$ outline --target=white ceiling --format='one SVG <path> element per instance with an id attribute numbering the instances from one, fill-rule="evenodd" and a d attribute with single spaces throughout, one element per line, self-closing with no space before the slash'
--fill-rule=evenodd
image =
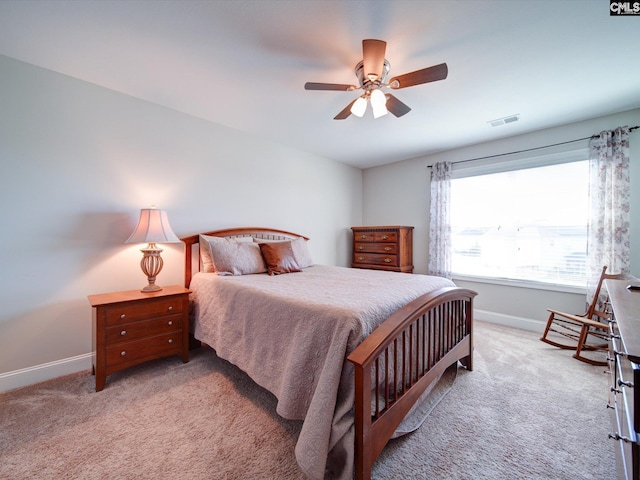
<path id="1" fill-rule="evenodd" d="M 640 42 L 640 17 L 609 17 L 609 0 L 321 0 L 163 0 L 72 0 L 0 0 L 0 54 L 71 76 L 186 113 L 361 168 L 372 166 L 640 107 L 640 62 L 636 53 Z M 394 95 L 413 109 L 400 119 L 390 114 L 374 121 L 369 110 L 364 118 L 332 119 L 359 93 L 331 91 L 304 91 L 305 81 L 358 84 L 352 69 L 362 57 L 361 40 L 367 38 L 385 39 L 392 77 L 446 61 L 450 73 L 446 80 L 395 91 Z M 488 121 L 519 113 L 519 122 L 491 128 Z"/>

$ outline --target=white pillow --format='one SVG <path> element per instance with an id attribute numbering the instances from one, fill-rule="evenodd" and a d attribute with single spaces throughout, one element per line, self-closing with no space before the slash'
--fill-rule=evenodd
<path id="1" fill-rule="evenodd" d="M 241 237 L 238 239 L 230 239 L 219 237 L 200 235 L 200 252 L 203 265 L 202 272 L 214 272 L 220 275 L 241 275 L 259 273 L 265 273 L 267 269 L 261 254 L 259 246 L 254 243 L 250 237 Z"/>
<path id="2" fill-rule="evenodd" d="M 285 241 L 290 241 L 295 259 L 297 263 L 300 268 L 305 268 L 313 265 L 313 261 L 310 252 L 308 248 L 307 241 L 303 238 L 298 238 L 290 240 L 279 240 L 257 239 L 257 238 L 253 240 L 258 243 L 275 243 Z"/>

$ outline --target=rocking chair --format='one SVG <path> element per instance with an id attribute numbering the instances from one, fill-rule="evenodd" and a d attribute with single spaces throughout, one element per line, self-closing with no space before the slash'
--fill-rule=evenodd
<path id="1" fill-rule="evenodd" d="M 609 326 L 608 322 L 611 318 L 611 313 L 598 309 L 599 296 L 603 282 L 607 279 L 630 279 L 634 277 L 626 274 L 607 274 L 604 266 L 594 292 L 593 299 L 583 315 L 571 314 L 549 309 L 550 314 L 543 334 L 540 340 L 560 348 L 575 350 L 573 357 L 581 361 L 594 365 L 605 366 L 607 362 L 593 359 L 583 355 L 584 351 L 607 350 L 609 338 Z M 571 341 L 565 344 L 565 338 Z M 590 343 L 587 339 L 593 339 Z"/>

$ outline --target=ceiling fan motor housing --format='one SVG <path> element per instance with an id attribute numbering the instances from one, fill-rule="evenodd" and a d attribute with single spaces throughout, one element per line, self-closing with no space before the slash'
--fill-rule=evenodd
<path id="1" fill-rule="evenodd" d="M 378 88 L 383 84 L 385 84 L 388 74 L 390 70 L 390 63 L 385 59 L 383 64 L 382 73 L 381 77 L 373 81 L 366 77 L 364 73 L 364 61 L 360 61 L 355 68 L 355 74 L 358 79 L 360 85 L 363 90 L 368 91 L 373 89 Z"/>

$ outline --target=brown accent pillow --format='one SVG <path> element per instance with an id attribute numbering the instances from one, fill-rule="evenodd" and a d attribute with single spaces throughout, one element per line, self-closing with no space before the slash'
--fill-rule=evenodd
<path id="1" fill-rule="evenodd" d="M 269 275 L 283 274 L 302 271 L 295 259 L 290 241 L 285 242 L 269 243 L 260 243 L 259 246 L 264 260 L 267 266 Z"/>

